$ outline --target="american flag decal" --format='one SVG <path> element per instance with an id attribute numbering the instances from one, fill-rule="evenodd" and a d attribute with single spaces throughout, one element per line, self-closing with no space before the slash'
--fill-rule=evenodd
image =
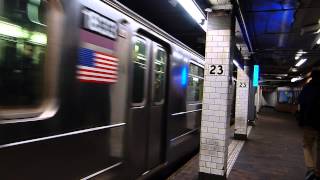
<path id="1" fill-rule="evenodd" d="M 77 66 L 77 79 L 81 82 L 86 82 L 97 83 L 106 84 L 113 83 L 117 82 L 118 74 L 118 60 L 117 58 L 106 53 L 99 52 L 91 49 L 85 48 L 80 48 L 79 51 L 79 62 Z"/>

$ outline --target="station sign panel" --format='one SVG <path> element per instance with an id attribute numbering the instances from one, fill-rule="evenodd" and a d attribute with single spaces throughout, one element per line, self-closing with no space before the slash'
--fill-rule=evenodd
<path id="1" fill-rule="evenodd" d="M 211 75 L 215 75 L 219 76 L 220 75 L 224 75 L 225 73 L 225 67 L 223 65 L 217 64 L 213 64 L 215 65 L 209 65 L 209 74 Z"/>

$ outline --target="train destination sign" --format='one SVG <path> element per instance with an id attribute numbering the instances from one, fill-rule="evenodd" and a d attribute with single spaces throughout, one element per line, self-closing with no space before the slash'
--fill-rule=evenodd
<path id="1" fill-rule="evenodd" d="M 114 39 L 116 39 L 117 35 L 117 24 L 113 21 L 93 11 L 86 8 L 82 10 L 83 18 L 83 28 L 87 29 L 100 34 L 108 37 Z"/>

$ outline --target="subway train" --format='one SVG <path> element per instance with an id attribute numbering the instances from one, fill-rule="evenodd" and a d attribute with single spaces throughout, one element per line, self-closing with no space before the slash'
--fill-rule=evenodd
<path id="1" fill-rule="evenodd" d="M 0 180 L 25 179 L 147 179 L 156 174 L 164 174 L 168 169 L 198 151 L 200 138 L 200 123 L 202 107 L 202 93 L 204 84 L 204 58 L 200 55 L 165 32 L 117 2 L 106 0 L 0 0 L 0 163 Z"/>

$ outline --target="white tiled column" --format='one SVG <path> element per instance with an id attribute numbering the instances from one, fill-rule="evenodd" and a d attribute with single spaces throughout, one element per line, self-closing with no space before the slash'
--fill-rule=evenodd
<path id="1" fill-rule="evenodd" d="M 200 160 L 199 178 L 203 180 L 206 179 L 226 179 L 226 175 L 228 144 L 228 138 L 227 128 L 230 128 L 231 97 L 231 90 L 232 62 L 231 58 L 232 50 L 232 34 L 234 33 L 232 29 L 232 19 L 230 11 L 217 14 L 213 13 L 209 13 L 208 18 L 208 29 L 206 39 L 205 71 L 204 84 L 203 109 L 202 113 L 201 128 Z"/>
<path id="2" fill-rule="evenodd" d="M 235 132 L 234 136 L 236 140 L 237 139 L 243 140 L 247 139 L 248 114 L 249 100 L 249 88 L 250 84 L 248 75 L 246 73 L 248 69 L 248 66 L 245 66 L 243 71 L 241 68 L 238 68 L 237 73 L 236 97 L 235 112 Z"/>

